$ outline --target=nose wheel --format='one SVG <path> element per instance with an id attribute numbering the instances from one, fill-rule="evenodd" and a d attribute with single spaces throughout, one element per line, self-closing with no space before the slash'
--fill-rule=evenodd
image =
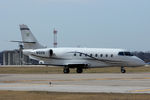
<path id="1" fill-rule="evenodd" d="M 124 67 L 121 67 L 121 73 L 126 73 L 126 71 Z"/>
<path id="2" fill-rule="evenodd" d="M 67 74 L 68 73 L 70 73 L 70 71 L 69 67 L 64 67 L 64 68 L 63 72 Z"/>

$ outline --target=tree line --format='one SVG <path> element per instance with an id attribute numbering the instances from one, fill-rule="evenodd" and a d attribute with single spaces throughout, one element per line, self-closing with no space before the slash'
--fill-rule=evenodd
<path id="1" fill-rule="evenodd" d="M 139 52 L 135 51 L 134 53 L 133 51 L 133 55 L 134 55 L 145 61 L 146 63 L 149 62 L 150 62 L 150 52 L 141 52 L 143 51 Z"/>

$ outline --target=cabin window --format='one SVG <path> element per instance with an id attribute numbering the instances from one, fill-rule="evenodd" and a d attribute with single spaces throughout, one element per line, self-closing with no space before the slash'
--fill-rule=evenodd
<path id="1" fill-rule="evenodd" d="M 87 57 L 87 54 L 85 54 L 85 57 Z"/>
<path id="2" fill-rule="evenodd" d="M 103 57 L 103 54 L 100 54 L 100 57 Z"/>
<path id="3" fill-rule="evenodd" d="M 74 53 L 74 56 L 76 56 L 76 53 Z"/>
<path id="4" fill-rule="evenodd" d="M 80 56 L 82 56 L 82 53 L 80 53 Z"/>
<path id="5" fill-rule="evenodd" d="M 99 54 L 95 54 L 95 57 L 99 56 L 97 55 Z"/>
<path id="6" fill-rule="evenodd" d="M 90 57 L 92 57 L 92 54 L 90 54 Z"/>
<path id="7" fill-rule="evenodd" d="M 104 55 L 107 57 L 108 57 L 108 54 Z"/>
<path id="8" fill-rule="evenodd" d="M 111 57 L 113 57 L 113 54 L 111 54 Z"/>

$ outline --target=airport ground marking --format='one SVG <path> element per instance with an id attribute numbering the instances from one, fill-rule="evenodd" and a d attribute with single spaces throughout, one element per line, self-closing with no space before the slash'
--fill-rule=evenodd
<path id="1" fill-rule="evenodd" d="M 129 92 L 149 92 L 150 90 L 150 89 L 142 89 L 140 90 L 133 90 Z"/>

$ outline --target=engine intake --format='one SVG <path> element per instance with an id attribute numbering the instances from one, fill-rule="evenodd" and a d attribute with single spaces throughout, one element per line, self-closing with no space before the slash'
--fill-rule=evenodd
<path id="1" fill-rule="evenodd" d="M 49 53 L 50 57 L 53 56 L 53 50 L 51 49 L 50 48 Z"/>

